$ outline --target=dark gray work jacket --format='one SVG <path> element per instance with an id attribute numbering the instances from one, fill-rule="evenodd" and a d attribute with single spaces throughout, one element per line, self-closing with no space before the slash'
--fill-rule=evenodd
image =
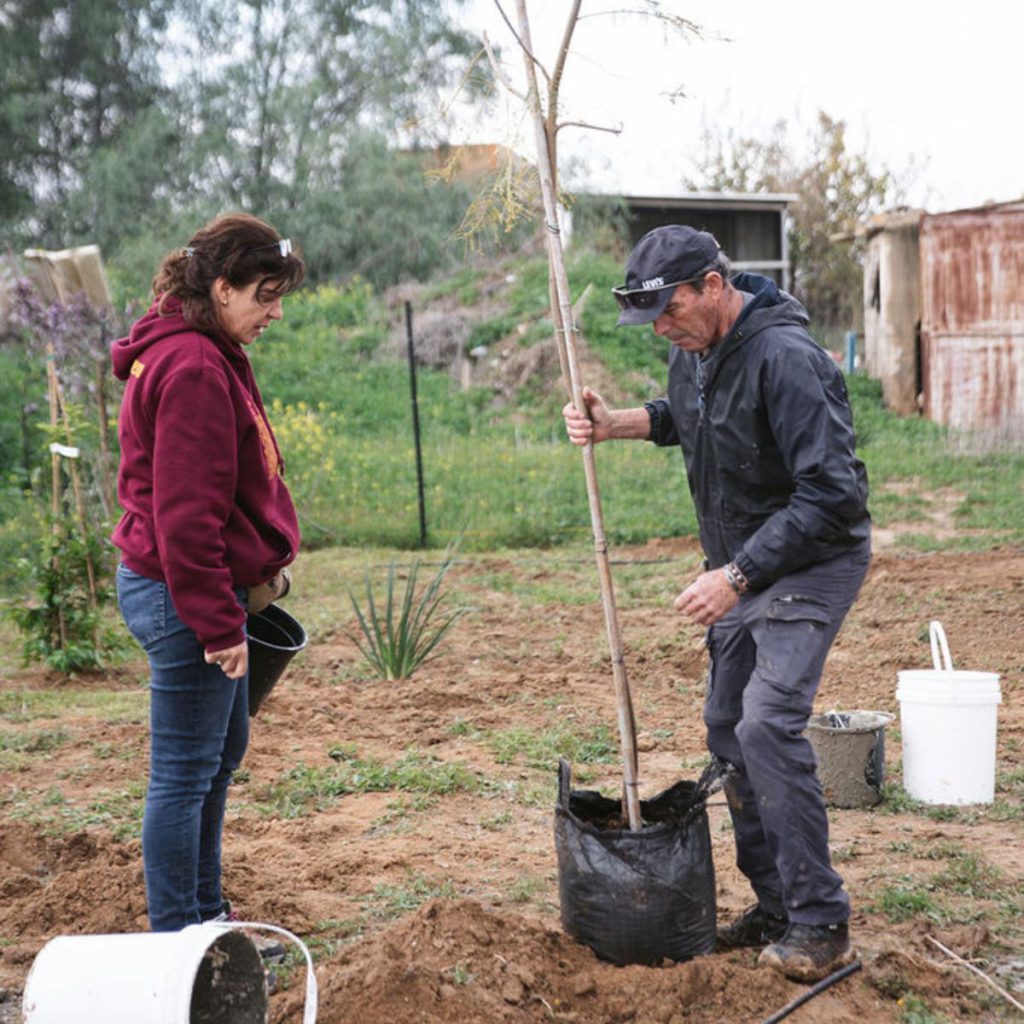
<path id="1" fill-rule="evenodd" d="M 735 560 L 755 590 L 808 564 L 825 561 L 870 537 L 865 466 L 855 455 L 852 416 L 844 377 L 833 360 L 807 333 L 808 314 L 799 302 L 760 274 L 737 274 L 732 285 L 752 295 L 727 336 L 703 359 L 673 346 L 669 359 L 668 396 L 646 404 L 651 417 L 651 440 L 658 445 L 681 444 L 699 524 L 701 542 L 711 569 Z"/>

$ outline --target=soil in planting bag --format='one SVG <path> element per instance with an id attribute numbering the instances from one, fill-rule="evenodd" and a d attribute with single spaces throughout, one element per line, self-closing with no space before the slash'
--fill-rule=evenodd
<path id="1" fill-rule="evenodd" d="M 591 948 L 601 958 L 616 964 L 658 964 L 665 958 L 678 962 L 712 952 L 715 946 L 716 914 L 714 870 L 705 801 L 719 776 L 718 768 L 706 771 L 699 782 L 681 781 L 652 799 L 641 801 L 642 829 L 634 832 L 623 825 L 621 804 L 594 791 L 570 791 L 571 770 L 567 761 L 559 760 L 559 794 L 554 827 L 559 870 L 561 918 L 565 932 Z"/>

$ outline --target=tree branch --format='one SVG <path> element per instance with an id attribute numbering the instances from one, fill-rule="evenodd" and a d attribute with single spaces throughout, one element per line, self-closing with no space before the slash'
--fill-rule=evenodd
<path id="1" fill-rule="evenodd" d="M 547 83 L 550 84 L 550 77 L 543 65 L 523 40 L 521 36 L 508 17 L 502 7 L 500 0 L 494 0 L 495 5 L 499 13 L 516 40 L 523 52 L 529 59 L 540 71 Z"/>
<path id="2" fill-rule="evenodd" d="M 977 975 L 996 990 L 999 994 L 1019 1010 L 1024 1011 L 1024 1005 L 1017 1000 L 995 982 L 985 973 L 946 947 L 928 934 L 926 938 L 957 963 L 965 967 Z"/>
<path id="3" fill-rule="evenodd" d="M 487 32 L 485 30 L 482 34 L 482 42 L 487 55 L 488 61 L 498 81 L 511 93 L 525 103 L 527 98 L 526 95 L 516 88 L 510 79 L 499 66 L 497 60 L 490 43 Z"/>
<path id="4" fill-rule="evenodd" d="M 568 54 L 573 33 L 579 17 L 579 12 L 582 0 L 574 0 L 559 49 L 555 67 L 549 85 L 549 104 L 552 117 L 557 107 L 557 99 L 559 88 Z"/>
<path id="5" fill-rule="evenodd" d="M 559 131 L 563 128 L 570 127 L 578 127 L 587 129 L 615 134 L 621 134 L 623 127 L 607 127 L 580 121 L 569 121 L 556 124 L 555 131 Z"/>
<path id="6" fill-rule="evenodd" d="M 699 38 L 703 38 L 704 31 L 702 26 L 680 15 L 666 13 L 660 10 L 657 2 L 651 2 L 650 9 L 630 8 L 599 11 L 579 16 L 579 19 L 621 15 L 642 17 L 664 22 L 676 29 L 683 32 L 690 32 Z"/>

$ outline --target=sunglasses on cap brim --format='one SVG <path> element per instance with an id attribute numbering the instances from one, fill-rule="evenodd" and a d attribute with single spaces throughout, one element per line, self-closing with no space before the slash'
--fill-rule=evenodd
<path id="1" fill-rule="evenodd" d="M 683 284 L 691 284 L 703 279 L 709 271 L 705 270 L 699 274 L 690 278 L 668 283 L 657 288 L 649 289 L 628 289 L 622 286 L 614 287 L 612 291 L 620 310 L 636 309 L 641 310 L 650 310 L 659 304 L 661 293 L 669 289 L 674 289 Z"/>

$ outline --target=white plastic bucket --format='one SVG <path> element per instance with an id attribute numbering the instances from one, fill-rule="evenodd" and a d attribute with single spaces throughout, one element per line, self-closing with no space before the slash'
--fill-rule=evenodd
<path id="1" fill-rule="evenodd" d="M 900 704 L 904 788 L 910 796 L 925 803 L 956 805 L 991 803 L 994 798 L 997 716 L 1001 695 L 998 673 L 954 670 L 943 628 L 939 622 L 931 621 L 930 632 L 934 670 L 901 670 L 898 675 L 897 697 Z"/>
<path id="2" fill-rule="evenodd" d="M 308 962 L 304 1024 L 315 1023 L 317 1004 L 316 984 L 308 951 L 298 938 L 281 928 L 255 923 L 206 922 L 176 932 L 62 936 L 50 940 L 37 955 L 27 979 L 22 1004 L 24 1024 L 250 1024 L 262 1024 L 267 1021 L 268 1001 L 264 967 L 255 945 L 241 928 L 267 930 L 287 936 L 301 946 Z"/>

